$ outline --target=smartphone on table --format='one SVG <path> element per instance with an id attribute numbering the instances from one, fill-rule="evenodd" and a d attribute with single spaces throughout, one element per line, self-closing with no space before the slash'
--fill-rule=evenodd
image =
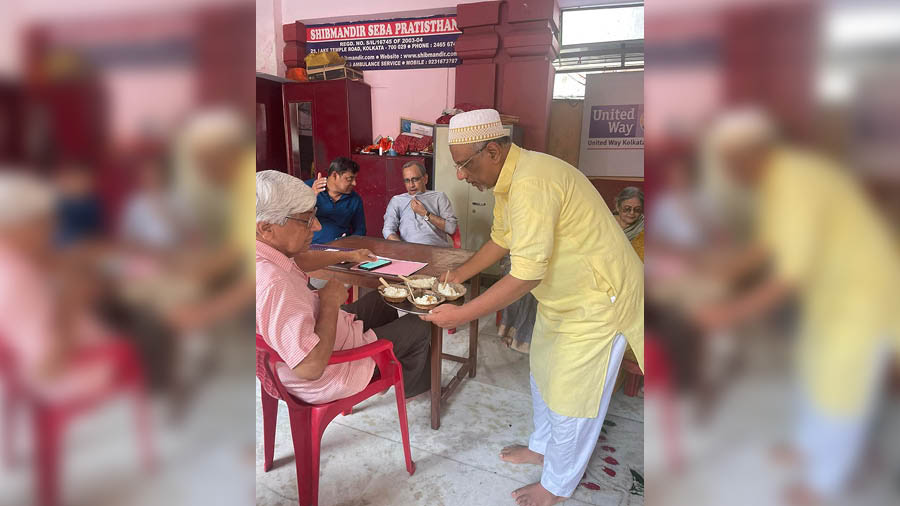
<path id="1" fill-rule="evenodd" d="M 383 267 L 392 263 L 391 260 L 384 259 L 380 259 L 375 261 L 367 262 L 360 264 L 359 267 L 361 270 L 370 271 Z"/>

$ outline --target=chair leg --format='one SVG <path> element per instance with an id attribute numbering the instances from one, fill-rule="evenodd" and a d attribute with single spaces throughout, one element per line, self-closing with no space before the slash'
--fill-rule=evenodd
<path id="1" fill-rule="evenodd" d="M 634 397 L 638 394 L 640 382 L 640 376 L 636 374 L 626 371 L 625 374 L 626 376 L 624 390 L 625 395 L 630 397 Z"/>
<path id="2" fill-rule="evenodd" d="M 316 457 L 315 474 L 313 470 L 312 460 L 313 449 L 311 440 L 318 440 L 319 435 L 312 433 L 311 410 L 290 410 L 291 434 L 294 446 L 299 502 L 299 506 L 317 506 L 318 478 L 318 453 L 316 450 Z M 318 450 L 318 443 L 315 449 Z"/>
<path id="3" fill-rule="evenodd" d="M 455 334 L 457 329 L 455 328 L 448 330 L 448 334 Z"/>
<path id="4" fill-rule="evenodd" d="M 399 421 L 407 470 L 411 477 L 414 473 L 416 468 L 411 456 L 405 396 L 402 375 L 402 371 L 398 363 L 396 365 L 397 375 L 397 379 L 394 385 L 395 389 Z"/>
<path id="5" fill-rule="evenodd" d="M 156 457 L 153 442 L 153 438 L 151 426 L 151 418 L 145 386 L 142 379 L 139 379 L 135 388 L 135 410 L 137 429 L 140 448 L 142 456 L 142 461 L 145 471 L 153 471 L 156 467 Z"/>
<path id="6" fill-rule="evenodd" d="M 663 440 L 664 450 L 668 457 L 667 459 L 672 470 L 680 470 L 683 462 L 683 456 L 681 450 L 680 437 L 678 427 L 678 415 L 672 395 L 667 389 L 661 389 L 660 396 L 662 407 Z"/>
<path id="7" fill-rule="evenodd" d="M 261 400 L 263 416 L 264 461 L 264 471 L 270 471 L 273 465 L 275 437 L 277 421 L 278 403 L 278 399 L 269 395 L 261 384 L 260 386 L 261 392 Z"/>
<path id="8" fill-rule="evenodd" d="M 131 348 L 122 343 L 122 345 L 114 349 L 114 356 L 119 366 L 118 380 L 129 388 L 133 396 L 138 444 L 142 462 L 145 471 L 150 472 L 154 470 L 156 465 L 156 457 L 153 442 L 151 423 L 151 415 L 143 365 L 138 357 Z"/>
<path id="9" fill-rule="evenodd" d="M 40 506 L 56 506 L 59 502 L 60 489 L 59 474 L 59 461 L 62 420 L 53 413 L 38 407 L 35 412 L 36 432 L 37 440 L 35 445 L 36 453 L 34 481 L 37 489 L 35 495 Z"/>
<path id="10" fill-rule="evenodd" d="M 18 404 L 17 399 L 11 389 L 7 389 L 4 393 L 3 399 L 2 418 L 2 441 L 0 441 L 2 454 L 3 466 L 7 467 L 11 467 L 14 463 L 15 448 L 13 446 L 15 425 Z"/>
<path id="11" fill-rule="evenodd" d="M 311 479 L 310 482 L 311 488 L 312 506 L 317 506 L 319 486 L 320 470 L 320 457 L 321 439 L 325 429 L 331 418 L 324 422 L 322 418 L 323 411 L 312 411 L 310 416 L 309 447 L 309 460 L 308 458 Z"/>
<path id="12" fill-rule="evenodd" d="M 502 309 L 501 311 L 497 311 L 495 319 L 495 323 L 497 327 L 501 327 L 500 326 L 502 322 Z"/>

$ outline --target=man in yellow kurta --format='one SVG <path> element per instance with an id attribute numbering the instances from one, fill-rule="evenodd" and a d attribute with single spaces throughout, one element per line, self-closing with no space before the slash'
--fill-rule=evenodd
<path id="1" fill-rule="evenodd" d="M 250 218 L 255 216 L 255 189 L 256 183 L 254 154 L 246 142 L 246 125 L 242 118 L 233 111 L 223 109 L 203 112 L 190 122 L 183 135 L 182 144 L 185 170 L 196 170 L 194 184 L 202 185 L 223 199 L 226 206 L 216 211 L 227 211 L 227 216 L 219 216 L 227 227 L 223 234 L 209 234 L 215 237 L 215 244 L 202 254 L 202 264 L 193 268 L 193 274 L 204 283 L 232 272 L 233 276 L 230 283 L 196 303 L 176 306 L 169 317 L 170 324 L 183 332 L 207 328 L 252 307 L 255 282 L 255 243 Z"/>
<path id="2" fill-rule="evenodd" d="M 512 271 L 480 296 L 463 306 L 443 305 L 422 318 L 449 329 L 501 309 L 530 291 L 539 302 L 530 355 L 534 427 L 528 446 L 511 446 L 500 451 L 505 462 L 543 464 L 542 480 L 512 492 L 519 506 L 542 506 L 563 501 L 573 493 L 583 475 L 599 436 L 627 341 L 643 368 L 643 268 L 640 260 L 596 189 L 578 169 L 552 156 L 522 149 L 511 143 L 495 110 L 485 109 L 460 114 L 451 118 L 449 134 L 450 152 L 457 166 L 457 176 L 482 191 L 493 187 L 495 205 L 491 238 L 471 260 L 449 274 L 450 282 L 465 282 L 509 253 Z"/>
<path id="3" fill-rule="evenodd" d="M 900 265 L 887 226 L 866 199 L 861 189 L 848 174 L 821 157 L 778 144 L 773 126 L 761 112 L 743 109 L 722 118 L 710 134 L 710 145 L 733 180 L 753 193 L 756 199 L 757 244 L 734 262 L 747 272 L 770 260 L 773 269 L 769 278 L 739 298 L 705 310 L 697 315 L 701 324 L 711 331 L 757 317 L 793 295 L 801 302 L 801 317 L 796 354 L 801 396 L 795 449 L 806 463 L 806 477 L 789 490 L 789 500 L 795 504 L 811 504 L 834 497 L 846 483 L 864 445 L 872 413 L 877 404 L 878 386 L 883 377 L 900 321 L 895 290 L 900 282 Z"/>

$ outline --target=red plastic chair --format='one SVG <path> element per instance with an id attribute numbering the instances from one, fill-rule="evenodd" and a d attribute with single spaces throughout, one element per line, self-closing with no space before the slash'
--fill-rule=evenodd
<path id="1" fill-rule="evenodd" d="M 353 288 L 352 286 L 348 288 L 348 298 L 346 299 L 345 304 L 350 304 L 354 302 L 353 292 Z"/>
<path id="2" fill-rule="evenodd" d="M 354 405 L 393 386 L 395 390 L 404 452 L 407 470 L 410 476 L 415 473 L 415 464 L 411 457 L 404 390 L 401 366 L 392 351 L 393 343 L 382 339 L 358 348 L 334 352 L 328 363 L 330 365 L 358 360 L 368 357 L 375 359 L 379 374 L 363 391 L 346 398 L 323 404 L 308 404 L 289 394 L 275 372 L 274 363 L 284 361 L 257 333 L 256 339 L 257 375 L 261 383 L 261 399 L 263 415 L 264 450 L 264 471 L 269 471 L 273 466 L 275 434 L 279 398 L 287 404 L 294 448 L 300 506 L 318 506 L 318 492 L 321 437 L 329 423 L 339 414 L 349 415 Z"/>
<path id="3" fill-rule="evenodd" d="M 646 392 L 659 398 L 661 403 L 660 421 L 663 430 L 662 438 L 664 455 L 670 467 L 674 471 L 680 470 L 684 462 L 680 433 L 680 422 L 675 401 L 676 395 L 673 378 L 674 374 L 672 365 L 661 343 L 660 338 L 650 331 L 645 331 L 644 349 L 645 369 L 650 372 L 644 376 Z"/>
<path id="4" fill-rule="evenodd" d="M 59 503 L 60 491 L 60 451 L 66 425 L 76 416 L 90 410 L 98 404 L 122 392 L 129 392 L 135 396 L 137 429 L 144 470 L 151 470 L 155 465 L 155 458 L 151 439 L 150 424 L 143 367 L 131 344 L 121 340 L 114 340 L 81 351 L 73 360 L 73 367 L 101 362 L 113 364 L 114 375 L 108 385 L 89 396 L 52 403 L 45 402 L 28 389 L 21 381 L 13 355 L 0 342 L 0 377 L 5 387 L 2 440 L 4 465 L 11 465 L 14 460 L 12 444 L 14 439 L 14 422 L 19 408 L 26 407 L 33 412 L 35 442 L 34 447 L 36 452 L 34 474 L 37 503 L 43 506 L 53 506 Z"/>
<path id="5" fill-rule="evenodd" d="M 625 395 L 632 397 L 636 396 L 640 390 L 641 378 L 643 378 L 644 374 L 637 362 L 629 359 L 622 359 L 621 367 L 625 372 L 625 380 L 624 391 Z"/>

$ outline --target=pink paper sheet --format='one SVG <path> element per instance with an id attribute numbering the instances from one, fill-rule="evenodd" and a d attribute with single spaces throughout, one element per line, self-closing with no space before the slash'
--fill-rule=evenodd
<path id="1" fill-rule="evenodd" d="M 401 275 L 408 276 L 417 272 L 428 265 L 426 263 L 398 260 L 383 257 L 379 257 L 379 259 L 384 258 L 392 261 L 392 263 L 383 267 L 370 271 L 362 271 L 367 272 L 397 276 Z M 360 271 L 361 270 L 357 266 L 350 269 Z"/>

